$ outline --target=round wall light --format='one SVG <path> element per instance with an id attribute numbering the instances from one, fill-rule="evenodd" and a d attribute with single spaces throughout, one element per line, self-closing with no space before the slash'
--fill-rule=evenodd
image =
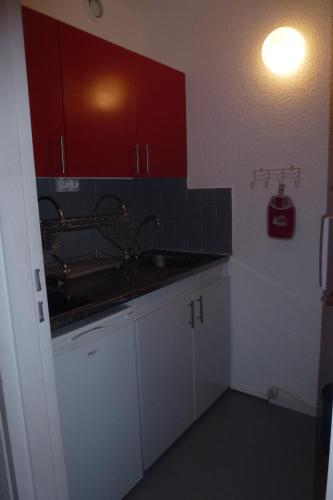
<path id="1" fill-rule="evenodd" d="M 275 74 L 284 75 L 288 75 L 294 72 L 299 68 L 303 61 L 305 56 L 306 46 L 304 38 L 296 29 L 288 27 L 280 27 L 269 34 L 265 40 L 262 49 L 262 55 L 265 65 Z"/>

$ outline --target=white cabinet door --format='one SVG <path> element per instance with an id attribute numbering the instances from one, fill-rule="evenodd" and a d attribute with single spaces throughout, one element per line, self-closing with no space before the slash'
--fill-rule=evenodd
<path id="1" fill-rule="evenodd" d="M 187 306 L 185 298 L 180 298 L 157 309 L 137 319 L 137 340 L 139 367 L 139 378 L 141 402 L 142 420 L 143 461 L 145 469 L 149 468 L 152 464 L 189 426 L 193 421 L 193 338 L 192 333 L 187 324 Z"/>
<path id="2" fill-rule="evenodd" d="M 136 363 L 135 350 L 134 323 L 126 315 L 108 324 L 108 318 L 71 333 L 70 339 L 55 351 L 55 363 L 57 387 L 70 496 L 70 500 L 119 500 L 129 491 L 142 476 L 142 469 Z"/>
<path id="3" fill-rule="evenodd" d="M 230 383 L 230 279 L 226 277 L 211 284 L 192 295 L 195 311 L 194 345 L 195 387 L 195 418 L 198 418 L 226 389 Z"/>

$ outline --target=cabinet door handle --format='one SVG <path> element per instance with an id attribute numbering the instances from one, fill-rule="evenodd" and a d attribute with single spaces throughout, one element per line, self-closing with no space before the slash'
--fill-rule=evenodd
<path id="1" fill-rule="evenodd" d="M 64 176 L 65 173 L 65 159 L 64 142 L 64 138 L 62 135 L 60 138 L 61 157 L 61 171 Z"/>
<path id="2" fill-rule="evenodd" d="M 189 304 L 188 303 L 188 307 L 190 307 L 190 321 L 187 323 L 192 327 L 190 328 L 194 329 L 195 323 L 195 319 L 194 300 L 191 300 Z"/>
<path id="3" fill-rule="evenodd" d="M 148 144 L 145 145 L 146 157 L 146 168 L 147 174 L 149 177 L 150 173 L 150 148 Z"/>
<path id="4" fill-rule="evenodd" d="M 136 144 L 136 170 L 137 176 L 140 176 L 140 151 L 139 144 Z"/>
<path id="5" fill-rule="evenodd" d="M 203 298 L 201 294 L 200 296 L 197 300 L 197 301 L 199 304 L 199 316 L 196 318 L 199 319 L 202 324 L 204 323 L 204 313 L 203 302 Z"/>

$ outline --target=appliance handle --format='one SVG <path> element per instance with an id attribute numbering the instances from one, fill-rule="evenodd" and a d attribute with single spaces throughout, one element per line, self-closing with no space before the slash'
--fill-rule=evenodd
<path id="1" fill-rule="evenodd" d="M 120 313 L 115 313 L 115 318 L 109 318 L 102 324 L 97 325 L 89 327 L 85 330 L 75 334 L 69 337 L 64 343 L 60 343 L 60 345 L 52 347 L 55 354 L 62 350 L 68 348 L 69 345 L 73 345 L 75 343 L 83 337 L 96 331 L 102 330 L 108 328 L 112 328 L 116 331 L 118 327 L 122 325 L 126 322 L 131 321 L 132 311 L 123 311 Z"/>
<path id="2" fill-rule="evenodd" d="M 94 326 L 84 331 L 74 335 L 69 339 L 69 343 L 75 342 L 75 341 L 84 336 L 95 331 L 101 330 L 107 328 L 115 328 L 118 324 L 118 326 L 122 324 L 124 321 L 128 321 L 128 319 L 132 313 L 130 312 L 125 312 L 119 317 L 112 318 L 110 322 L 107 321 L 106 323 Z"/>
<path id="3" fill-rule="evenodd" d="M 55 347 L 53 347 L 53 352 L 58 355 L 59 354 L 63 351 L 65 350 L 71 345 L 77 341 L 84 336 L 95 331 L 105 328 L 105 325 L 98 325 L 100 326 L 93 327 L 89 329 L 74 335 L 64 342 L 59 345 Z"/>
<path id="4" fill-rule="evenodd" d="M 101 326 L 97 326 L 84 331 L 71 337 L 69 341 L 70 343 L 74 342 L 78 339 L 92 332 L 102 329 L 106 327 L 105 325 L 99 325 Z"/>

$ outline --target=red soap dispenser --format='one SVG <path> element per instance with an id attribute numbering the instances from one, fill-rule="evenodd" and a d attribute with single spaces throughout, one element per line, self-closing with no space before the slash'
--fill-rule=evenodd
<path id="1" fill-rule="evenodd" d="M 295 217 L 295 207 L 290 197 L 285 194 L 285 185 L 281 183 L 279 186 L 279 190 L 277 195 L 271 197 L 268 207 L 268 235 L 273 238 L 290 239 L 294 235 Z"/>

